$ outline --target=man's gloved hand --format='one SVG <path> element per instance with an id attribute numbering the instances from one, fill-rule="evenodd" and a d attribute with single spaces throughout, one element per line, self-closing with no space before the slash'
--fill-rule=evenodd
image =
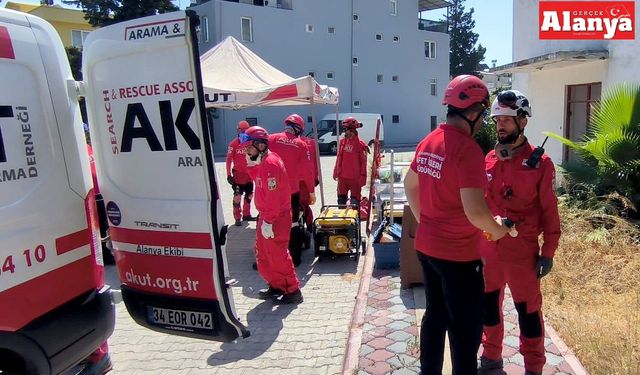
<path id="1" fill-rule="evenodd" d="M 273 227 L 272 229 L 272 224 L 268 223 L 265 221 L 263 221 L 261 225 L 261 233 L 263 237 L 268 239 L 270 238 L 274 238 Z"/>
<path id="2" fill-rule="evenodd" d="M 334 181 L 337 181 L 338 179 L 338 174 L 336 173 L 334 173 L 333 176 Z"/>
<path id="3" fill-rule="evenodd" d="M 234 180 L 232 175 L 228 175 L 227 178 L 227 182 L 231 185 L 235 184 L 234 183 Z"/>
<path id="4" fill-rule="evenodd" d="M 310 205 L 311 205 L 315 204 L 316 200 L 316 196 L 315 193 L 310 193 Z"/>
<path id="5" fill-rule="evenodd" d="M 545 256 L 539 256 L 536 263 L 536 273 L 538 278 L 541 278 L 549 274 L 552 269 L 553 265 L 553 259 Z"/>
<path id="6" fill-rule="evenodd" d="M 366 181 L 367 177 L 366 175 L 361 175 L 359 179 L 359 184 L 360 186 L 364 186 L 366 185 Z"/>

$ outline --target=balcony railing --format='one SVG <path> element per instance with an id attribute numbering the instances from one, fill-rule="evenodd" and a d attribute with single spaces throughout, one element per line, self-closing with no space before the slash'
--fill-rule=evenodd
<path id="1" fill-rule="evenodd" d="M 447 33 L 448 25 L 446 21 L 438 21 L 423 19 L 418 19 L 418 29 L 420 30 L 431 31 L 436 32 Z"/>

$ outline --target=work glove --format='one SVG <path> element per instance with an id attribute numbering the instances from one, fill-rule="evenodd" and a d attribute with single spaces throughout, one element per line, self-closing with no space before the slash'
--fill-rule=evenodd
<path id="1" fill-rule="evenodd" d="M 553 265 L 553 259 L 549 257 L 543 256 L 539 256 L 536 263 L 536 273 L 538 278 L 541 278 L 545 276 L 551 272 Z"/>
<path id="2" fill-rule="evenodd" d="M 261 233 L 263 237 L 269 239 L 274 237 L 273 229 L 271 224 L 265 221 L 263 221 L 261 225 Z"/>
<path id="3" fill-rule="evenodd" d="M 359 179 L 359 184 L 360 186 L 364 186 L 366 185 L 366 181 L 367 177 L 366 175 L 361 175 Z"/>
<path id="4" fill-rule="evenodd" d="M 229 175 L 227 177 L 227 181 L 230 185 L 234 185 L 234 181 L 233 176 Z"/>
<path id="5" fill-rule="evenodd" d="M 315 193 L 310 193 L 309 198 L 310 196 L 310 205 L 311 205 L 315 204 L 316 200 L 316 196 Z"/>
<path id="6" fill-rule="evenodd" d="M 333 174 L 333 178 L 335 182 L 336 181 L 338 180 L 338 175 L 335 171 Z"/>

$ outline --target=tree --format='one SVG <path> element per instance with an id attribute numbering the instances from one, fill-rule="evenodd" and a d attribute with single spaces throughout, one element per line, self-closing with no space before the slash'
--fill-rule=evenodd
<path id="1" fill-rule="evenodd" d="M 63 0 L 62 2 L 69 5 L 74 5 L 85 12 L 85 18 L 93 27 L 100 27 L 132 19 L 164 13 L 180 9 L 174 5 L 171 0 Z"/>
<path id="2" fill-rule="evenodd" d="M 474 8 L 470 8 L 469 12 L 465 12 L 464 0 L 451 0 L 452 5 L 449 10 L 450 15 L 448 20 L 449 24 L 450 46 L 450 76 L 456 76 L 462 74 L 472 74 L 477 75 L 476 71 L 480 70 L 479 65 L 484 58 L 486 50 L 481 44 L 476 45 L 479 34 L 472 32 L 476 22 L 473 20 Z"/>

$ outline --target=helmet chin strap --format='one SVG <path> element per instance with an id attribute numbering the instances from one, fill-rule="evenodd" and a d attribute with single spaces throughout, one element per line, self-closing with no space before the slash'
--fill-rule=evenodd
<path id="1" fill-rule="evenodd" d="M 478 114 L 478 115 L 473 121 L 469 119 L 464 115 L 460 112 L 456 112 L 457 115 L 466 121 L 470 128 L 471 135 L 473 135 L 475 124 L 482 115 L 482 113 Z"/>

